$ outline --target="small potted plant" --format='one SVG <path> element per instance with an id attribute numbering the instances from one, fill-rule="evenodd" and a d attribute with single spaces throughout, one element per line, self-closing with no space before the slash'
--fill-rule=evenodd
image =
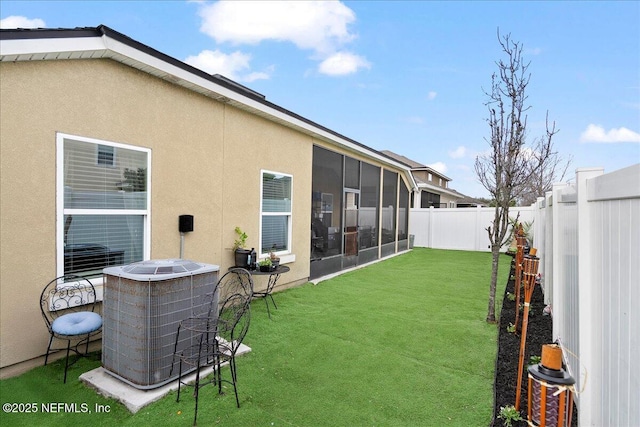
<path id="1" fill-rule="evenodd" d="M 259 270 L 262 272 L 268 272 L 272 270 L 272 262 L 270 258 L 266 258 L 258 262 Z"/>
<path id="2" fill-rule="evenodd" d="M 277 269 L 280 263 L 280 258 L 272 251 L 269 252 L 269 257 L 271 261 L 273 269 Z"/>
<path id="3" fill-rule="evenodd" d="M 255 260 L 251 258 L 255 256 L 254 251 L 246 249 L 246 241 L 248 237 L 246 233 L 239 227 L 235 226 L 235 232 L 237 236 L 233 246 L 235 257 L 235 267 L 249 268 L 253 265 L 255 265 Z"/>

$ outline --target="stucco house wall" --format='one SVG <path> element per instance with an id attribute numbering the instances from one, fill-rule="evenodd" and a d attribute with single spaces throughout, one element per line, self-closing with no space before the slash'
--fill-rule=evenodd
<path id="1" fill-rule="evenodd" d="M 2 241 L 0 256 L 2 260 L 0 299 L 1 367 L 6 366 L 44 354 L 48 336 L 40 315 L 38 301 L 43 286 L 56 275 L 56 132 L 151 148 L 151 258 L 178 258 L 179 252 L 178 216 L 182 214 L 194 215 L 194 232 L 185 235 L 185 258 L 219 265 L 223 271 L 233 264 L 232 249 L 235 225 L 242 227 L 249 234 L 248 245 L 258 246 L 261 168 L 293 175 L 293 253 L 308 255 L 309 251 L 310 174 L 313 138 L 235 108 L 175 86 L 136 70 L 106 59 L 4 63 L 0 64 L 1 103 L 0 108 L 0 138 L 2 145 L 0 194 Z M 308 275 L 308 259 L 302 256 L 303 262 L 290 263 L 291 271 L 282 282 L 305 282 Z"/>
<path id="2" fill-rule="evenodd" d="M 307 282 L 310 272 L 310 237 L 313 148 L 315 144 L 399 173 L 410 190 L 414 186 L 409 169 L 362 145 L 249 94 L 217 85 L 183 64 L 106 28 L 71 30 L 71 44 L 77 52 L 57 52 L 61 38 L 16 40 L 5 31 L 2 40 L 12 41 L 2 45 L 0 73 L 0 377 L 8 376 L 20 366 L 42 362 L 49 338 L 39 310 L 39 296 L 45 284 L 63 272 L 56 270 L 61 225 L 57 216 L 57 134 L 62 134 L 150 149 L 150 230 L 148 254 L 149 259 L 178 258 L 180 253 L 179 215 L 194 215 L 194 232 L 184 234 L 184 258 L 219 265 L 222 272 L 234 264 L 232 246 L 237 225 L 248 234 L 248 246 L 258 248 L 261 221 L 260 214 L 262 170 L 292 175 L 292 230 L 291 253 L 282 259 L 292 269 L 279 280 L 280 289 Z M 256 288 L 264 287 L 266 282 L 257 277 Z M 114 39 L 105 42 L 99 31 Z M 42 60 L 49 54 L 53 60 Z"/>

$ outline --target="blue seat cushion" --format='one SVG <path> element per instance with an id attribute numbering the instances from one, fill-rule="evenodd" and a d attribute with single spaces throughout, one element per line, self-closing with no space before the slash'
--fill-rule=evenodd
<path id="1" fill-rule="evenodd" d="M 98 313 L 86 311 L 87 312 L 76 312 L 63 315 L 54 320 L 52 324 L 52 330 L 55 334 L 70 336 L 88 334 L 101 328 L 102 324 L 102 318 Z"/>

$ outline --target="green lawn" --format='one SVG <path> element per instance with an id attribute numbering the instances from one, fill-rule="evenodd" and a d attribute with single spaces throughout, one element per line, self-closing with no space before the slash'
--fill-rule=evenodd
<path id="1" fill-rule="evenodd" d="M 201 390 L 198 420 L 201 426 L 485 426 L 492 420 L 493 375 L 497 343 L 496 326 L 485 323 L 491 268 L 491 254 L 417 248 L 410 252 L 315 285 L 309 284 L 275 294 L 279 310 L 272 310 L 270 321 L 263 300 L 253 301 L 251 328 L 245 341 L 253 351 L 238 359 L 240 408 L 236 408 L 232 389 L 218 397 L 216 387 L 208 386 Z M 0 426 L 57 426 L 66 424 L 100 426 L 187 426 L 192 424 L 194 400 L 189 390 L 181 396 L 181 402 L 176 403 L 174 393 L 132 415 L 119 403 L 99 396 L 73 378 L 99 365 L 99 361 L 83 359 L 71 369 L 68 384 L 62 384 L 63 365 L 59 362 L 35 369 L 19 377 L 0 381 L 1 403 L 34 403 L 38 414 L 0 414 Z M 86 408 L 92 412 L 41 413 L 42 404 L 51 402 L 75 403 L 79 412 Z M 497 299 L 501 301 L 507 279 L 510 258 L 504 257 L 501 262 Z M 108 409 L 109 413 L 95 413 L 96 404 Z"/>

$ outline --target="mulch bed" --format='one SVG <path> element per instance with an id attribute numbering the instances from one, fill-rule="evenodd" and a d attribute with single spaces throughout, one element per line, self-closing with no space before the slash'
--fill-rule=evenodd
<path id="1" fill-rule="evenodd" d="M 515 323 L 516 302 L 507 298 L 508 293 L 514 294 L 515 281 L 509 279 L 505 292 L 499 324 L 498 351 L 495 368 L 494 399 L 494 416 L 490 427 L 500 427 L 504 425 L 503 420 L 498 418 L 501 407 L 515 406 L 517 378 L 521 337 L 521 331 L 519 330 L 514 333 L 508 331 L 509 323 Z M 541 287 L 536 284 L 532 297 L 528 322 L 524 363 L 525 366 L 522 381 L 520 409 L 521 416 L 526 420 L 528 404 L 527 399 L 527 391 L 528 383 L 526 371 L 531 356 L 540 356 L 543 344 L 552 343 L 552 318 L 548 315 L 543 315 L 544 303 L 544 297 Z M 526 421 L 517 421 L 511 424 L 515 427 L 524 427 L 528 425 Z M 577 426 L 577 412 L 574 407 L 572 425 Z M 522 317 L 520 317 L 518 328 L 520 329 L 522 323 Z M 523 290 L 521 290 L 521 303 L 523 300 Z M 512 264 L 511 278 L 514 273 Z"/>

